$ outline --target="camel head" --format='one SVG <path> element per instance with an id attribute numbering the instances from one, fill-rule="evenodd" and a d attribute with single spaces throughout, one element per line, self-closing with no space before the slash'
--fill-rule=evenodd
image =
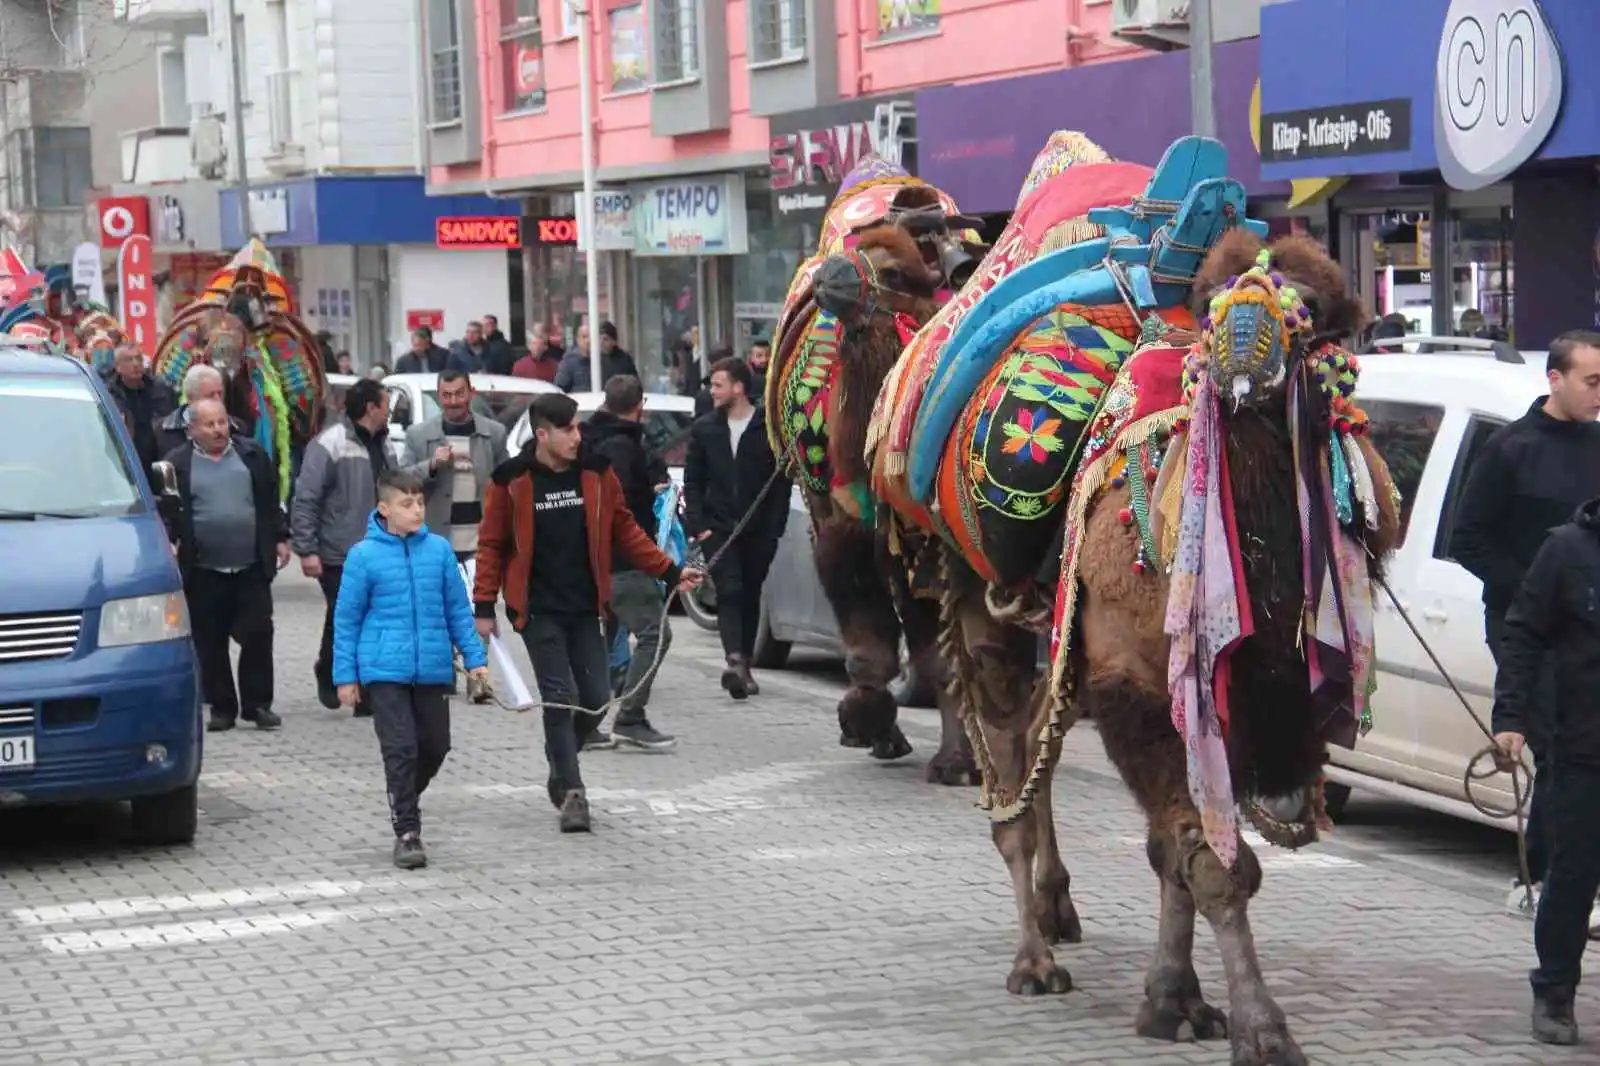
<path id="1" fill-rule="evenodd" d="M 1209 254 L 1194 286 L 1202 334 L 1202 357 L 1223 395 L 1232 394 L 1235 408 L 1242 403 L 1259 404 L 1270 399 L 1310 350 L 1358 332 L 1367 317 L 1359 299 L 1348 292 L 1344 272 L 1313 239 L 1300 236 L 1284 237 L 1269 245 L 1242 228 L 1226 234 Z"/>
<path id="2" fill-rule="evenodd" d="M 946 213 L 935 191 L 923 186 L 906 186 L 882 220 L 851 235 L 844 250 L 830 256 L 819 265 L 814 279 L 818 307 L 835 315 L 848 329 L 867 329 L 876 315 L 891 320 L 897 315 L 908 315 L 919 327 L 929 321 L 940 304 L 969 280 L 985 249 L 964 239 L 963 231 L 977 228 L 977 220 Z"/>

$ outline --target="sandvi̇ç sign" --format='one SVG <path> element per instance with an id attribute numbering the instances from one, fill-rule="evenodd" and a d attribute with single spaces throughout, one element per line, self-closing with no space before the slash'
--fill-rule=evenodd
<path id="1" fill-rule="evenodd" d="M 153 245 L 149 235 L 136 234 L 124 240 L 119 251 L 117 265 L 120 305 L 120 318 L 128 337 L 137 344 L 148 358 L 153 357 L 157 337 L 155 295 L 152 272 Z"/>
<path id="2" fill-rule="evenodd" d="M 633 186 L 634 254 L 647 256 L 736 255 L 748 252 L 748 240 L 744 182 L 742 174 L 726 174 L 717 176 L 670 180 Z"/>
<path id="3" fill-rule="evenodd" d="M 1411 147 L 1412 131 L 1411 100 L 1401 98 L 1265 114 L 1261 118 L 1261 158 L 1264 163 L 1291 162 L 1304 159 L 1337 158 L 1408 151 Z"/>
<path id="4" fill-rule="evenodd" d="M 1446 15 L 1435 70 L 1435 148 L 1441 173 L 1449 185 L 1465 191 L 1486 187 L 1506 177 L 1535 154 L 1547 140 L 1559 117 L 1565 85 L 1561 51 L 1538 0 L 1452 0 Z"/>
<path id="5" fill-rule="evenodd" d="M 521 218 L 514 216 L 496 216 L 492 217 L 447 217 L 436 220 L 436 246 L 442 249 L 470 250 L 514 249 L 522 246 Z"/>

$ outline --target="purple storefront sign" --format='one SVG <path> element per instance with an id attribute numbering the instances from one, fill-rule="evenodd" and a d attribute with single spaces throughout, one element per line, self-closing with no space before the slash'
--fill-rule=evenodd
<path id="1" fill-rule="evenodd" d="M 963 210 L 976 213 L 1010 212 L 1034 156 L 1056 129 L 1080 130 L 1118 159 L 1154 166 L 1172 141 L 1191 132 L 1188 55 L 1184 50 L 1163 54 L 1005 80 L 925 90 L 916 94 L 919 175 L 952 196 Z M 1215 101 L 1219 138 L 1230 151 L 1230 174 L 1242 181 L 1252 196 L 1288 196 L 1289 183 L 1264 181 L 1249 127 L 1250 100 L 1258 77 L 1259 40 L 1251 39 L 1216 46 L 1214 63 Z"/>

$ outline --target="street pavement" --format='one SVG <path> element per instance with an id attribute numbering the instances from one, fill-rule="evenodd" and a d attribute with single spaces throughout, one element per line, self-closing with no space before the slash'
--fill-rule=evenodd
<path id="1" fill-rule="evenodd" d="M 684 619 L 658 686 L 653 719 L 682 740 L 674 754 L 599 752 L 583 757 L 597 823 L 593 836 L 561 837 L 546 797 L 538 716 L 456 705 L 453 752 L 422 804 L 431 868 L 404 874 L 392 868 L 378 749 L 369 723 L 317 705 L 309 675 L 321 605 L 313 584 L 287 573 L 277 586 L 281 733 L 241 730 L 207 739 L 200 834 L 193 848 L 138 849 L 122 842 L 126 818 L 114 810 L 0 815 L 0 1064 L 636 1064 L 1226 1064 L 1227 1043 L 1171 1046 L 1137 1039 L 1131 1028 L 1155 934 L 1157 888 L 1143 856 L 1141 821 L 1087 725 L 1070 734 L 1057 788 L 1057 817 L 1086 940 L 1058 951 L 1077 988 L 1067 996 L 1019 1000 L 1003 990 L 1015 943 L 1012 895 L 972 790 L 935 788 L 920 779 L 938 732 L 931 712 L 906 715 L 916 755 L 890 766 L 838 746 L 833 701 L 843 684 L 837 665 L 796 652 L 798 670 L 762 673 L 763 695 L 736 705 L 719 692 L 716 641 Z M 1535 1046 L 1526 1039 L 1531 925 L 1500 913 L 1515 850 L 1508 835 L 1357 798 L 1348 828 L 1301 854 L 1261 849 L 1267 881 L 1252 910 L 1265 970 L 1307 1053 L 1323 1066 L 1600 1063 L 1600 1043 L 1569 1051 Z M 1196 957 L 1210 999 L 1227 1006 L 1218 953 L 1202 923 Z M 1578 1014 L 1600 1042 L 1600 996 L 1584 991 Z"/>

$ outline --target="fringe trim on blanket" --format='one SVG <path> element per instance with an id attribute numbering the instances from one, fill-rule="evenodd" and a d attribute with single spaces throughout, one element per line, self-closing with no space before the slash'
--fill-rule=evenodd
<path id="1" fill-rule="evenodd" d="M 1105 226 L 1092 222 L 1084 215 L 1052 226 L 1044 235 L 1035 258 L 1081 243 L 1097 240 L 1107 236 Z"/>

